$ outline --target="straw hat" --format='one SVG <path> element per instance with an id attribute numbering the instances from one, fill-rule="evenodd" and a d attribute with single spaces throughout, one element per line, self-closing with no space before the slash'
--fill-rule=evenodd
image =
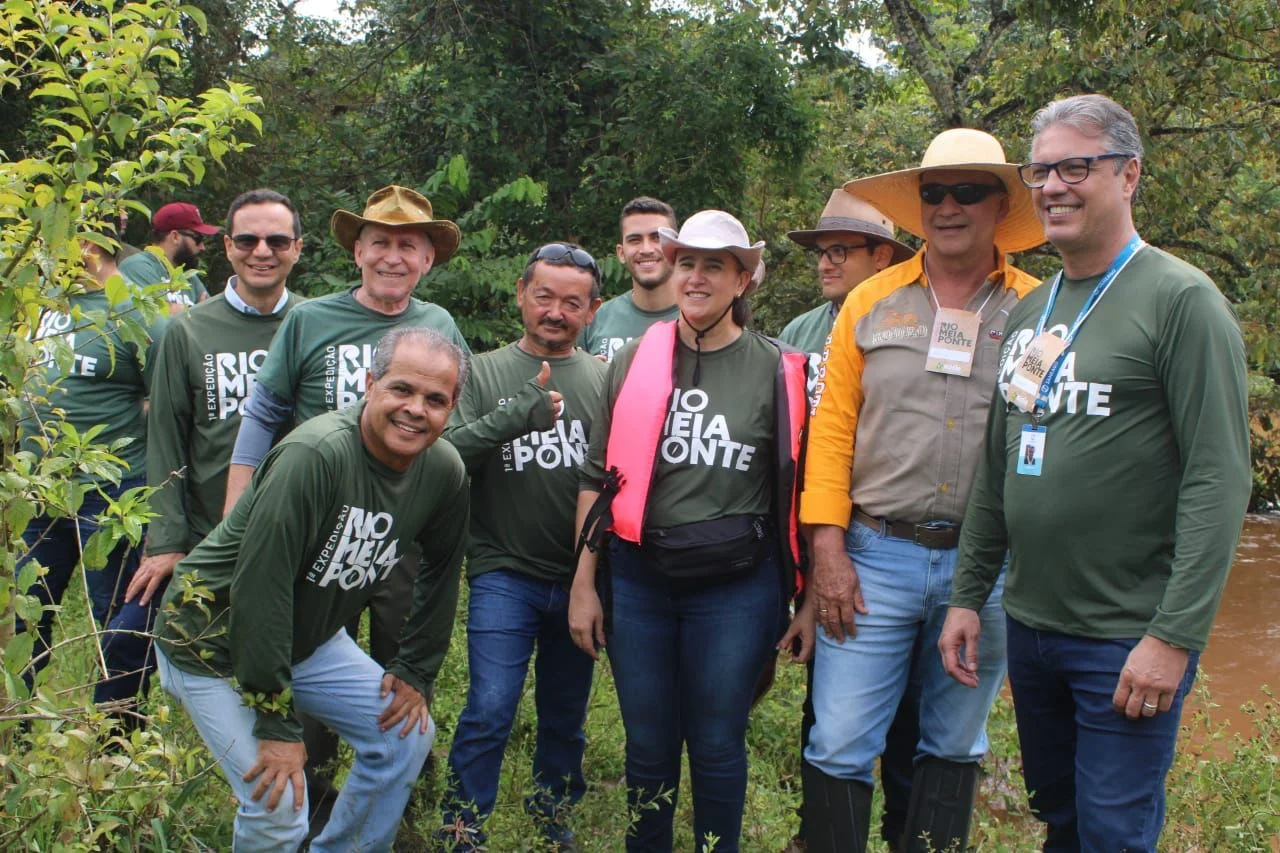
<path id="1" fill-rule="evenodd" d="M 897 264 L 913 256 L 916 252 L 908 246 L 896 240 L 893 222 L 871 204 L 840 189 L 835 189 L 822 212 L 815 228 L 808 230 L 796 230 L 787 232 L 787 236 L 794 242 L 804 247 L 815 247 L 819 238 L 832 232 L 848 232 L 857 233 L 891 245 L 893 249 L 892 264 Z"/>
<path id="2" fill-rule="evenodd" d="M 678 234 L 675 230 L 663 227 L 658 229 L 661 249 L 668 263 L 674 263 L 676 250 L 680 248 L 714 251 L 728 251 L 736 257 L 744 269 L 755 272 L 759 264 L 766 241 L 750 243 L 746 229 L 737 218 L 726 212 L 718 210 L 702 210 L 689 217 L 681 227 Z"/>
<path id="3" fill-rule="evenodd" d="M 391 184 L 374 192 L 368 198 L 363 215 L 339 209 L 331 217 L 331 230 L 337 240 L 346 250 L 351 251 L 362 227 L 367 224 L 377 224 L 390 227 L 414 227 L 425 232 L 435 248 L 434 265 L 441 265 L 448 261 L 457 250 L 461 237 L 459 228 L 453 221 L 433 219 L 432 204 L 425 196 L 411 189 Z"/>
<path id="4" fill-rule="evenodd" d="M 921 238 L 925 238 L 918 192 L 921 173 L 931 169 L 969 169 L 991 173 L 1002 181 L 1008 193 L 1009 213 L 996 229 L 994 242 L 1003 252 L 1012 253 L 1027 250 L 1046 242 L 1043 228 L 1035 213 L 1030 190 L 1023 185 L 1017 173 L 1018 164 L 1007 162 L 1002 146 L 993 136 L 975 129 L 957 128 L 941 133 L 931 142 L 918 167 L 850 181 L 844 184 L 844 191 L 867 200 L 885 213 L 903 229 Z"/>

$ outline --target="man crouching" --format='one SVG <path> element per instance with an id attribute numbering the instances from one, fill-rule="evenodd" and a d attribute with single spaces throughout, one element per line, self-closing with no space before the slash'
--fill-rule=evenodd
<path id="1" fill-rule="evenodd" d="M 159 674 L 163 687 L 182 702 L 238 797 L 234 847 L 238 851 L 295 849 L 307 835 L 305 751 L 295 710 L 320 720 L 349 742 L 355 753 L 354 765 L 325 829 L 311 844 L 311 851 L 389 850 L 412 787 L 435 736 L 427 702 L 451 635 L 468 520 L 469 495 L 465 468 L 451 444 L 437 443 L 465 382 L 468 364 L 460 349 L 435 331 L 402 327 L 383 336 L 373 359 L 366 399 L 358 406 L 312 418 L 271 450 L 231 514 L 178 565 L 157 625 Z M 413 604 L 396 656 L 384 671 L 343 630 L 402 559 L 420 559 Z M 291 807 L 277 808 L 292 784 Z"/>

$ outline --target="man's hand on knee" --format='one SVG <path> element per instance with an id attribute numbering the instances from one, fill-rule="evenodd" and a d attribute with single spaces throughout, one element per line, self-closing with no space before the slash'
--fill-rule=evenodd
<path id="1" fill-rule="evenodd" d="M 412 730 L 415 724 L 419 726 L 420 733 L 427 733 L 430 718 L 429 707 L 424 697 L 415 689 L 402 679 L 388 672 L 384 674 L 381 684 L 380 697 L 384 698 L 389 694 L 395 694 L 392 701 L 378 718 L 379 730 L 384 732 L 403 721 L 404 725 L 399 734 L 401 738 L 406 737 Z"/>
<path id="2" fill-rule="evenodd" d="M 287 783 L 293 782 L 293 809 L 298 812 L 303 808 L 305 787 L 303 770 L 306 759 L 305 745 L 301 742 L 287 742 L 268 740 L 259 740 L 257 761 L 243 777 L 244 782 L 252 782 L 255 778 L 259 781 L 250 795 L 253 800 L 258 800 L 270 789 L 270 793 L 266 805 L 268 811 L 274 811 L 282 798 Z"/>

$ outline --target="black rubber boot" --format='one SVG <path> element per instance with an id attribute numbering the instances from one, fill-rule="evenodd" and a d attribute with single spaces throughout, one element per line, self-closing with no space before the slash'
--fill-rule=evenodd
<path id="1" fill-rule="evenodd" d="M 958 763 L 928 756 L 918 763 L 914 772 L 905 832 L 898 849 L 902 853 L 963 853 L 967 848 L 969 829 L 977 788 L 979 767 L 973 762 Z"/>
<path id="2" fill-rule="evenodd" d="M 807 762 L 802 762 L 802 775 L 806 813 L 804 823 L 806 831 L 806 853 L 865 853 L 868 842 L 872 796 L 872 788 L 869 784 L 828 776 Z"/>

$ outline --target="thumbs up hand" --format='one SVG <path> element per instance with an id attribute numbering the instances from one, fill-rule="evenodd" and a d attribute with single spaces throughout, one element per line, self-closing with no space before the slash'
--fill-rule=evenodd
<path id="1" fill-rule="evenodd" d="M 549 393 L 552 405 L 554 419 L 559 419 L 563 413 L 564 409 L 564 404 L 563 397 L 558 391 L 552 390 Z M 551 369 L 548 362 L 542 361 L 540 369 L 534 380 L 538 385 L 545 388 L 551 376 Z"/>

